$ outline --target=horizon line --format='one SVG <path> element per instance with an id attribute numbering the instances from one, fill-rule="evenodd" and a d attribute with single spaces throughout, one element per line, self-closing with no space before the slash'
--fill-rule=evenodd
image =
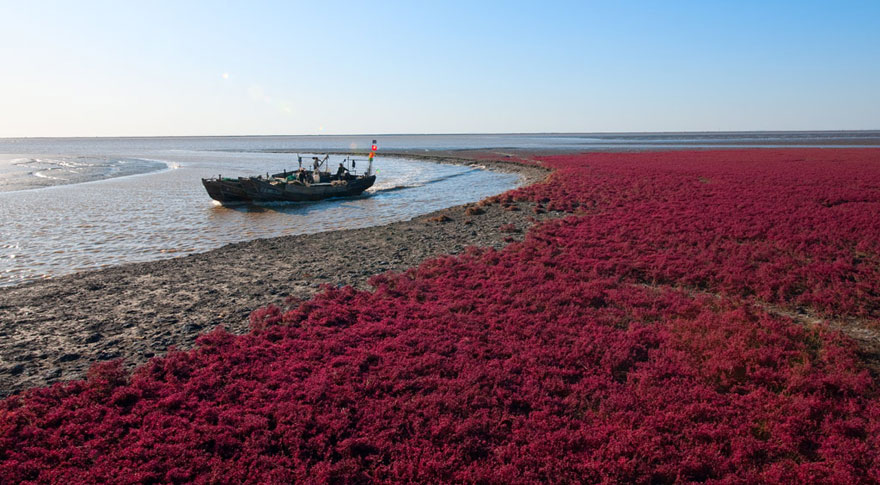
<path id="1" fill-rule="evenodd" d="M 780 133 L 867 133 L 880 132 L 880 128 L 874 129 L 828 129 L 806 130 L 693 130 L 671 131 L 610 131 L 576 132 L 551 131 L 545 132 L 456 132 L 424 133 L 342 133 L 310 134 L 253 134 L 231 135 L 117 135 L 67 136 L 3 136 L 0 140 L 67 139 L 94 139 L 98 138 L 113 139 L 180 138 L 259 138 L 282 137 L 306 137 L 377 136 L 459 136 L 512 135 L 516 136 L 529 135 L 623 135 L 668 134 L 730 134 L 763 133 L 773 134 Z"/>

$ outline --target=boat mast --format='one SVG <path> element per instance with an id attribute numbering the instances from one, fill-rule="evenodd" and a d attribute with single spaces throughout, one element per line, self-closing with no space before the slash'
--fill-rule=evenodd
<path id="1" fill-rule="evenodd" d="M 369 155 L 369 162 L 366 174 L 366 176 L 370 176 L 372 172 L 372 166 L 374 155 L 377 149 L 377 142 L 374 138 L 374 140 L 372 140 L 371 151 Z"/>

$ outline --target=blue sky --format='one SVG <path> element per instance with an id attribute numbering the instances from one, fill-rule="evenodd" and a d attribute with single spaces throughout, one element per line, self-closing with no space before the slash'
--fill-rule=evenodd
<path id="1" fill-rule="evenodd" d="M 0 136 L 87 136 L 380 133 L 559 132 L 741 130 L 880 129 L 880 2 L 697 2 L 651 1 L 611 2 L 91 2 L 0 2 Z"/>

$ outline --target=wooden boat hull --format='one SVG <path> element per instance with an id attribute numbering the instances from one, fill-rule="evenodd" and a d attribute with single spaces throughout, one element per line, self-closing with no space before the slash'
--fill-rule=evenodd
<path id="1" fill-rule="evenodd" d="M 250 200 L 258 202 L 290 201 L 288 202 L 314 201 L 337 197 L 346 197 L 359 195 L 375 183 L 375 175 L 354 178 L 346 181 L 338 181 L 330 183 L 320 183 L 304 184 L 296 182 L 281 183 L 259 178 L 244 178 L 240 179 L 242 189 Z"/>
<path id="2" fill-rule="evenodd" d="M 206 190 L 211 198 L 222 203 L 245 203 L 250 201 L 250 199 L 245 191 L 244 191 L 240 180 L 224 179 L 204 179 L 203 177 L 202 182 Z"/>

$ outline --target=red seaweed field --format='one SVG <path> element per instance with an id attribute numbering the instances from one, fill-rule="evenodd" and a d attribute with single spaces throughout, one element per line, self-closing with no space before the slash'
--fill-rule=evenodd
<path id="1" fill-rule="evenodd" d="M 28 391 L 0 402 L 0 483 L 367 483 L 408 482 L 431 483 L 875 483 L 880 481 L 880 398 L 877 381 L 863 362 L 856 343 L 817 320 L 870 332 L 880 330 L 880 149 L 787 149 L 561 155 L 540 158 L 553 172 L 549 181 L 496 196 L 490 203 L 536 202 L 535 211 L 559 211 L 563 216 L 537 224 L 502 251 L 473 247 L 464 254 L 431 259 L 404 274 L 388 273 L 373 277 L 374 292 L 334 287 L 286 312 L 273 306 L 254 311 L 249 335 L 237 336 L 218 330 L 201 336 L 195 350 L 172 352 L 128 373 L 118 361 L 94 366 L 87 379 Z"/>

